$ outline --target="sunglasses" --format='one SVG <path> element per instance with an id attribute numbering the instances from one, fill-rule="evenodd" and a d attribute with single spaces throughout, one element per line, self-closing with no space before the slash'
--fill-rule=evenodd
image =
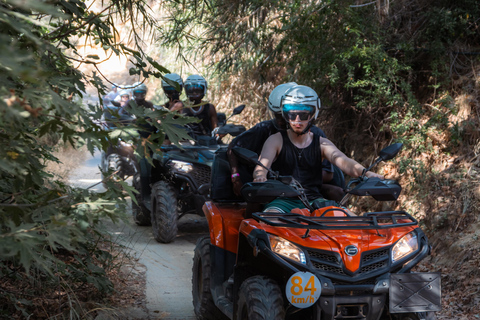
<path id="1" fill-rule="evenodd" d="M 300 121 L 305 121 L 310 119 L 311 115 L 309 112 L 287 112 L 286 114 L 289 121 L 295 121 L 297 118 L 298 117 Z"/>
<path id="2" fill-rule="evenodd" d="M 185 87 L 186 90 L 199 89 L 203 90 L 206 88 L 203 85 L 199 84 L 186 84 Z"/>
<path id="3" fill-rule="evenodd" d="M 166 87 L 164 88 L 163 89 L 165 94 L 168 95 L 172 95 L 180 93 L 173 87 Z"/>
<path id="4" fill-rule="evenodd" d="M 202 94 L 204 93 L 204 89 L 202 88 L 193 88 L 189 87 L 188 89 L 186 86 L 185 90 L 187 94 Z"/>

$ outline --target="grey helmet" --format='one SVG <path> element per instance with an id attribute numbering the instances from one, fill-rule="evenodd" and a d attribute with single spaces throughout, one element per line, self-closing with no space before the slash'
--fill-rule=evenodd
<path id="1" fill-rule="evenodd" d="M 308 111 L 311 117 L 308 125 L 305 129 L 301 134 L 308 132 L 310 128 L 313 124 L 313 121 L 317 119 L 319 111 L 321 107 L 321 102 L 316 92 L 312 88 L 302 85 L 298 85 L 291 88 L 286 92 L 282 98 L 281 105 L 282 111 L 282 115 L 287 122 L 289 122 L 288 115 L 289 112 L 297 110 L 298 111 Z"/>
<path id="2" fill-rule="evenodd" d="M 126 89 L 121 89 L 119 92 L 119 96 L 121 97 L 127 95 L 130 99 L 130 91 Z"/>
<path id="3" fill-rule="evenodd" d="M 290 82 L 288 83 L 281 84 L 275 87 L 270 94 L 268 100 L 268 106 L 269 110 L 275 114 L 281 114 L 282 110 L 281 105 L 282 98 L 285 93 L 290 89 L 298 84 L 294 82 Z"/>
<path id="4" fill-rule="evenodd" d="M 207 82 L 203 76 L 199 75 L 191 75 L 186 79 L 185 84 L 185 90 L 187 97 L 192 98 L 190 97 L 197 98 L 202 98 L 206 95 L 208 86 Z"/>
<path id="5" fill-rule="evenodd" d="M 179 95 L 183 89 L 183 81 L 180 75 L 175 73 L 165 74 L 164 76 L 161 83 L 162 83 L 162 88 L 167 96 L 175 93 L 175 90 Z M 172 84 L 168 83 L 165 79 L 178 83 L 180 87 L 180 91 L 177 90 Z"/>
<path id="6" fill-rule="evenodd" d="M 133 93 L 137 92 L 144 91 L 145 95 L 148 91 L 148 89 L 147 87 L 144 83 L 138 82 L 137 82 L 132 85 L 132 91 Z"/>

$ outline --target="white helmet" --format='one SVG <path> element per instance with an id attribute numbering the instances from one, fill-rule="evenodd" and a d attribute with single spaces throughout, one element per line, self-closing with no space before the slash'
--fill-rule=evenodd
<path id="1" fill-rule="evenodd" d="M 282 114 L 284 118 L 288 121 L 288 117 L 287 113 L 293 110 L 298 110 L 309 111 L 310 114 L 314 116 L 312 120 L 317 118 L 321 104 L 320 100 L 317 94 L 314 90 L 309 87 L 301 85 L 298 85 L 293 87 L 286 91 L 283 97 L 281 102 Z"/>
<path id="2" fill-rule="evenodd" d="M 187 97 L 202 98 L 206 95 L 207 91 L 208 84 L 204 77 L 203 77 L 199 75 L 191 75 L 186 79 L 185 84 L 185 90 Z"/>
<path id="3" fill-rule="evenodd" d="M 166 79 L 176 82 L 180 85 L 180 90 L 179 92 L 180 94 L 183 88 L 183 81 L 180 75 L 179 75 L 175 73 L 171 73 L 163 76 L 162 82 L 162 87 L 166 95 L 167 93 L 167 95 L 174 92 L 171 91 L 174 90 L 178 92 L 171 84 L 164 80 Z"/>
<path id="4" fill-rule="evenodd" d="M 125 89 L 123 89 L 119 91 L 119 96 L 122 97 L 120 96 L 124 96 L 126 95 L 130 97 L 130 93 L 129 90 Z"/>
<path id="5" fill-rule="evenodd" d="M 294 82 L 290 82 L 288 83 L 281 84 L 275 87 L 270 94 L 268 100 L 268 107 L 273 113 L 277 113 L 278 114 L 282 112 L 281 103 L 283 95 L 291 88 L 298 85 Z"/>
<path id="6" fill-rule="evenodd" d="M 139 82 L 137 82 L 132 85 L 132 91 L 133 93 L 142 91 L 146 94 L 148 90 L 147 86 L 143 83 Z"/>

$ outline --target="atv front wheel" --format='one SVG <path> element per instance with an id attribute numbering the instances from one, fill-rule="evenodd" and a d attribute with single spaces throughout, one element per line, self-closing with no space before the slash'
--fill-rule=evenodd
<path id="1" fill-rule="evenodd" d="M 107 154 L 103 155 L 102 153 L 102 158 L 105 157 L 102 161 L 102 166 L 104 171 L 115 172 L 116 172 L 116 174 L 112 176 L 106 176 L 102 173 L 101 177 L 102 179 L 103 180 L 107 179 L 111 181 L 116 182 L 120 180 L 123 180 L 124 176 L 122 168 L 122 162 L 121 157 L 117 154 L 113 153 L 108 155 Z M 103 184 L 104 188 L 108 188 L 107 184 L 104 180 L 102 184 Z"/>
<path id="2" fill-rule="evenodd" d="M 264 276 L 254 276 L 245 280 L 240 287 L 237 314 L 237 319 L 244 320 L 270 320 L 285 319 L 285 312 L 281 289 L 275 281 Z"/>
<path id="3" fill-rule="evenodd" d="M 159 242 L 164 243 L 169 243 L 173 241 L 177 233 L 177 221 L 178 217 L 177 212 L 177 198 L 174 190 L 166 181 L 157 181 L 152 187 L 152 204 L 151 221 L 154 238 Z"/>
<path id="4" fill-rule="evenodd" d="M 151 226 L 151 219 L 149 210 L 145 206 L 143 199 L 141 185 L 140 177 L 140 173 L 135 173 L 132 183 L 133 187 L 140 193 L 134 195 L 137 202 L 136 204 L 132 199 L 132 212 L 133 218 L 136 224 L 140 226 Z"/>
<path id="5" fill-rule="evenodd" d="M 194 253 L 192 273 L 192 291 L 194 310 L 198 320 L 219 319 L 228 319 L 215 305 L 210 289 L 211 262 L 210 261 L 210 236 L 206 236 L 201 238 L 197 241 Z"/>

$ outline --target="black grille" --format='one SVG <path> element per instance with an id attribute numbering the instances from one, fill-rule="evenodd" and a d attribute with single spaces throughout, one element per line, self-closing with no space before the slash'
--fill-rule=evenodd
<path id="1" fill-rule="evenodd" d="M 339 264 L 339 260 L 336 256 L 319 252 L 313 251 L 308 251 L 308 253 L 311 259 L 317 259 L 323 261 L 327 261 L 332 263 Z"/>
<path id="2" fill-rule="evenodd" d="M 343 262 L 340 257 L 340 256 L 332 252 L 307 250 L 311 262 L 315 269 L 323 272 L 337 275 L 342 277 L 348 275 L 344 270 Z M 361 264 L 357 274 L 362 274 L 363 279 L 369 274 L 385 268 L 388 268 L 390 255 L 389 254 L 389 248 L 378 250 L 371 252 L 364 252 L 362 255 Z"/>
<path id="3" fill-rule="evenodd" d="M 191 173 L 193 179 L 197 185 L 197 187 L 201 186 L 203 184 L 209 184 L 210 182 L 211 173 L 211 169 L 209 166 L 201 165 L 194 165 L 194 167 Z"/>
<path id="4" fill-rule="evenodd" d="M 389 254 L 389 249 L 384 250 L 378 251 L 371 253 L 367 253 L 363 255 L 362 262 L 365 263 L 369 262 L 370 261 L 380 259 L 384 259 L 388 258 Z"/>
<path id="5" fill-rule="evenodd" d="M 314 261 L 312 261 L 313 266 L 317 269 L 322 271 L 334 273 L 341 275 L 346 275 L 341 267 L 337 267 L 322 263 Z"/>
<path id="6" fill-rule="evenodd" d="M 313 265 L 316 269 L 325 272 L 332 273 L 340 275 L 346 275 L 343 270 L 341 261 L 340 257 L 331 252 L 319 251 L 308 250 L 308 254 Z"/>
<path id="7" fill-rule="evenodd" d="M 360 273 L 367 273 L 376 271 L 387 266 L 387 261 L 382 261 L 370 265 L 364 266 L 360 269 Z"/>

